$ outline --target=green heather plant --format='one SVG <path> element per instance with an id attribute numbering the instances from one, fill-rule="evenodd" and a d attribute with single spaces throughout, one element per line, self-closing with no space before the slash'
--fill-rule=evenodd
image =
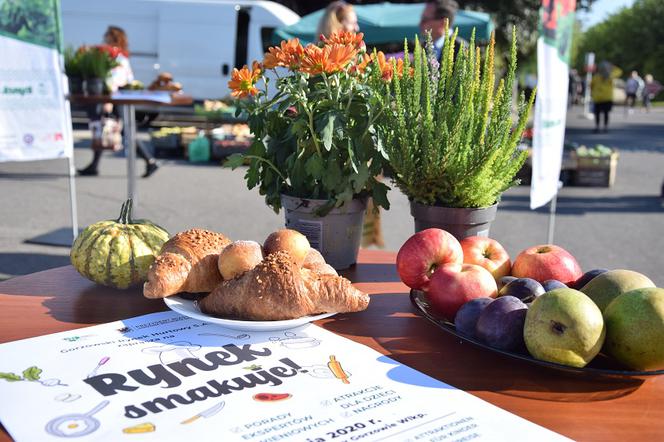
<path id="1" fill-rule="evenodd" d="M 114 67 L 118 65 L 111 47 L 104 46 L 80 47 L 78 51 L 80 58 L 80 70 L 84 78 L 89 79 L 95 78 L 106 79 Z"/>
<path id="2" fill-rule="evenodd" d="M 503 192 L 519 182 L 514 178 L 525 161 L 527 153 L 517 148 L 528 118 L 535 95 L 526 103 L 523 93 L 518 102 L 518 118 L 515 126 L 512 117 L 512 90 L 515 79 L 517 46 L 514 29 L 506 78 L 495 84 L 494 63 L 494 40 L 493 35 L 482 59 L 480 48 L 475 46 L 474 33 L 469 44 L 461 47 L 455 57 L 454 45 L 456 34 L 446 37 L 440 64 L 437 59 L 428 35 L 426 51 L 416 38 L 412 63 L 406 45 L 403 72 L 412 74 L 400 76 L 394 75 L 388 83 L 375 78 L 374 85 L 382 97 L 384 110 L 376 122 L 388 155 L 393 178 L 397 185 L 410 200 L 427 205 L 475 208 L 491 206 L 497 202 Z"/>
<path id="3" fill-rule="evenodd" d="M 70 78 L 82 78 L 81 65 L 81 58 L 82 54 L 76 51 L 73 47 L 69 46 L 64 51 L 64 63 L 66 75 Z"/>

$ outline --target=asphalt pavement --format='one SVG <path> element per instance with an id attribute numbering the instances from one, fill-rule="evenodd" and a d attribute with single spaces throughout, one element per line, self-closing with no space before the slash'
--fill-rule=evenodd
<path id="1" fill-rule="evenodd" d="M 590 145 L 599 143 L 618 148 L 620 153 L 615 184 L 612 188 L 562 187 L 558 197 L 554 242 L 572 252 L 585 271 L 595 268 L 626 268 L 642 272 L 664 288 L 664 204 L 660 194 L 664 171 L 664 109 L 655 109 L 650 113 L 625 114 L 621 107 L 615 107 L 609 133 L 592 134 L 593 122 L 583 116 L 580 108 L 572 109 L 568 115 L 566 136 L 569 140 Z M 277 214 L 267 207 L 256 190 L 247 190 L 243 177 L 244 170 L 233 171 L 220 167 L 220 163 L 191 164 L 183 160 L 160 160 L 160 169 L 151 177 L 138 180 L 135 217 L 151 219 L 173 233 L 193 227 L 206 228 L 222 232 L 233 239 L 251 239 L 262 242 L 268 234 L 284 225 L 283 214 Z M 69 248 L 29 244 L 26 239 L 70 225 L 69 190 L 66 160 L 0 164 L 0 280 L 69 264 Z M 491 228 L 491 236 L 503 244 L 512 257 L 529 246 L 546 243 L 549 219 L 549 206 L 533 211 L 529 209 L 529 186 L 520 186 L 507 191 L 501 201 L 496 219 Z M 105 153 L 100 165 L 100 175 L 96 177 L 78 177 L 76 181 L 79 225 L 83 227 L 99 220 L 116 218 L 127 194 L 126 159 Z M 413 223 L 406 197 L 394 188 L 388 193 L 392 208 L 381 216 L 386 249 L 396 251 L 413 232 Z M 88 130 L 75 130 L 75 163 L 79 169 L 91 159 Z M 142 174 L 144 165 L 139 159 L 138 170 Z M 141 133 L 140 138 L 147 139 L 147 133 Z"/>

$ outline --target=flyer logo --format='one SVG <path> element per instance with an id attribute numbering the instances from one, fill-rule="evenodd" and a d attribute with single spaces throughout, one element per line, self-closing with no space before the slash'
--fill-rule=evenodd
<path id="1" fill-rule="evenodd" d="M 40 137 L 40 141 L 45 142 L 59 142 L 64 141 L 64 136 L 62 132 L 54 132 L 52 133 L 46 133 Z"/>
<path id="2" fill-rule="evenodd" d="M 27 145 L 32 145 L 34 141 L 34 135 L 29 133 L 25 133 L 23 137 L 23 142 Z"/>

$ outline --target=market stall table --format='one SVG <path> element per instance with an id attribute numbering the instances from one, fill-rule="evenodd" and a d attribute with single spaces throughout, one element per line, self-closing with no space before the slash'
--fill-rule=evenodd
<path id="1" fill-rule="evenodd" d="M 316 322 L 323 328 L 370 347 L 402 363 L 468 392 L 528 420 L 579 441 L 664 440 L 664 408 L 660 405 L 664 394 L 664 379 L 661 375 L 647 380 L 586 378 L 563 373 L 505 357 L 467 344 L 435 327 L 417 314 L 409 299 L 406 287 L 400 282 L 394 265 L 396 254 L 391 252 L 362 250 L 356 267 L 344 273 L 360 289 L 372 294 L 369 308 L 361 313 L 341 314 Z M 139 288 L 121 291 L 99 286 L 81 277 L 71 266 L 67 266 L 11 279 L 0 284 L 0 343 L 89 326 L 165 310 L 163 301 L 144 299 Z M 10 440 L 4 429 L 0 433 L 0 442 Z"/>
<path id="2" fill-rule="evenodd" d="M 123 121 L 124 131 L 124 144 L 127 157 L 127 165 L 128 187 L 127 194 L 128 198 L 136 199 L 136 175 L 135 171 L 136 151 L 136 132 L 135 105 L 164 106 L 179 106 L 190 105 L 193 101 L 191 96 L 181 93 L 175 93 L 160 91 L 127 91 L 125 92 L 117 93 L 112 96 L 96 96 L 70 95 L 69 98 L 72 104 L 83 105 L 94 105 L 110 103 L 120 107 Z"/>

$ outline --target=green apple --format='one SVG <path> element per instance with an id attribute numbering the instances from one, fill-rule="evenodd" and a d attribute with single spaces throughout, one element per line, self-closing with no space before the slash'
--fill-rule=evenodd
<path id="1" fill-rule="evenodd" d="M 608 271 L 597 276 L 579 290 L 592 299 L 603 312 L 613 299 L 622 294 L 635 289 L 649 287 L 655 287 L 654 283 L 647 277 L 640 273 L 629 270 L 619 269 Z"/>
<path id="2" fill-rule="evenodd" d="M 605 339 L 605 329 L 601 311 L 591 299 L 580 291 L 568 288 L 560 288 L 545 293 L 535 299 L 528 310 L 525 321 L 524 330 L 524 340 L 529 353 L 536 359 L 577 367 L 585 367 L 599 352 Z"/>
<path id="3" fill-rule="evenodd" d="M 604 348 L 605 352 L 626 366 L 636 370 L 657 370 L 664 369 L 664 288 L 641 288 L 623 294 L 615 298 L 604 311 L 604 315 L 607 332 Z"/>

